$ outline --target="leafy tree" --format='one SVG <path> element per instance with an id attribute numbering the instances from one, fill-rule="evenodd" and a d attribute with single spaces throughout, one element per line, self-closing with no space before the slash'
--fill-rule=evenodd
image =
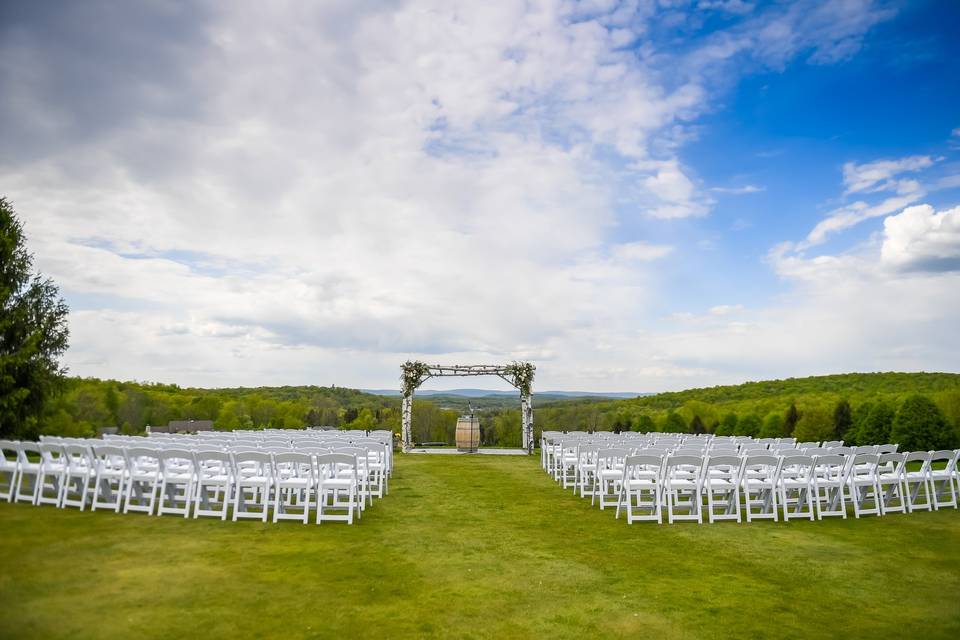
<path id="1" fill-rule="evenodd" d="M 690 432 L 694 434 L 703 434 L 706 430 L 702 420 L 699 415 L 695 415 L 692 420 L 690 424 Z"/>
<path id="2" fill-rule="evenodd" d="M 738 421 L 738 416 L 734 413 L 731 412 L 724 415 L 718 427 L 715 431 L 715 435 L 722 436 L 731 436 L 735 434 Z"/>
<path id="3" fill-rule="evenodd" d="M 857 442 L 862 445 L 879 444 L 885 444 L 891 442 L 891 431 L 895 415 L 894 408 L 887 402 L 880 401 L 872 404 L 870 409 L 857 435 Z"/>
<path id="4" fill-rule="evenodd" d="M 735 430 L 736 435 L 750 436 L 755 437 L 759 434 L 763 424 L 762 419 L 758 415 L 751 413 L 739 420 Z"/>
<path id="5" fill-rule="evenodd" d="M 834 426 L 834 434 L 836 438 L 844 441 L 853 425 L 853 417 L 851 407 L 848 401 L 844 399 L 838 402 L 834 410 L 833 418 Z"/>
<path id="6" fill-rule="evenodd" d="M 783 437 L 784 425 L 784 416 L 777 412 L 772 412 L 766 416 L 759 434 L 760 438 L 778 438 Z"/>
<path id="7" fill-rule="evenodd" d="M 647 433 L 656 431 L 656 425 L 653 419 L 649 415 L 643 414 L 638 418 L 634 424 L 634 430 L 640 432 L 645 432 Z"/>
<path id="8" fill-rule="evenodd" d="M 801 416 L 795 404 L 792 401 L 785 415 L 784 422 L 784 432 L 785 437 L 792 437 Z"/>
<path id="9" fill-rule="evenodd" d="M 914 394 L 905 399 L 895 417 L 890 436 L 893 441 L 899 444 L 903 451 L 920 451 L 952 448 L 955 443 L 955 434 L 938 406 L 927 396 L 920 394 Z"/>
<path id="10" fill-rule="evenodd" d="M 867 401 L 856 406 L 853 410 L 853 425 L 847 433 L 847 437 L 843 440 L 852 445 L 860 445 L 871 444 L 861 440 L 865 422 L 875 403 Z"/>
<path id="11" fill-rule="evenodd" d="M 376 422 L 372 411 L 368 408 L 362 408 L 355 419 L 347 425 L 347 428 L 357 430 L 373 430 L 376 426 Z"/>
<path id="12" fill-rule="evenodd" d="M 799 442 L 824 441 L 833 438 L 833 417 L 830 411 L 823 407 L 819 406 L 812 406 L 814 407 L 805 408 L 793 434 Z"/>
<path id="13" fill-rule="evenodd" d="M 663 431 L 669 433 L 682 433 L 687 432 L 687 424 L 680 415 L 670 410 L 665 419 Z"/>
<path id="14" fill-rule="evenodd" d="M 8 200 L 0 197 L 0 434 L 27 437 L 35 435 L 47 401 L 60 388 L 64 371 L 58 360 L 68 346 L 67 307 L 53 281 L 32 273 L 33 257 L 26 249 L 22 226 Z"/>

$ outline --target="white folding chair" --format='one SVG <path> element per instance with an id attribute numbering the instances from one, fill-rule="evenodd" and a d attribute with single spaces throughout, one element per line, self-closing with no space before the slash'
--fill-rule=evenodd
<path id="1" fill-rule="evenodd" d="M 778 522 L 778 483 L 780 464 L 780 457 L 769 454 L 750 454 L 744 460 L 741 475 L 741 484 L 744 497 L 744 508 L 746 512 L 746 519 L 748 523 L 755 519 L 771 519 Z"/>
<path id="2" fill-rule="evenodd" d="M 260 451 L 242 451 L 232 453 L 234 481 L 233 502 L 233 521 L 243 518 L 252 518 L 267 522 L 273 480 L 272 461 L 271 454 Z"/>
<path id="3" fill-rule="evenodd" d="M 821 520 L 825 517 L 834 516 L 847 517 L 846 506 L 846 496 L 847 472 L 852 461 L 851 457 L 840 455 L 829 454 L 815 457 L 814 489 L 817 519 Z"/>
<path id="4" fill-rule="evenodd" d="M 878 476 L 880 456 L 874 453 L 861 453 L 855 455 L 847 474 L 847 486 L 850 498 L 853 505 L 855 517 L 858 518 L 862 515 L 882 515 L 882 499 Z"/>
<path id="5" fill-rule="evenodd" d="M 884 515 L 897 512 L 906 513 L 908 509 L 908 501 L 906 497 L 906 490 L 904 474 L 906 454 L 890 452 L 878 455 L 877 480 L 881 498 L 881 510 Z"/>
<path id="6" fill-rule="evenodd" d="M 195 464 L 193 452 L 187 449 L 166 449 L 160 452 L 161 465 L 159 502 L 157 510 L 157 517 L 166 514 L 181 515 L 185 518 L 189 517 L 194 493 L 195 475 Z"/>
<path id="7" fill-rule="evenodd" d="M 35 505 L 52 504 L 59 507 L 62 494 L 62 489 L 67 467 L 62 444 L 51 439 L 40 443 L 39 448 L 41 459 L 38 480 L 38 491 L 36 496 Z"/>
<path id="8" fill-rule="evenodd" d="M 143 447 L 132 447 L 124 450 L 127 472 L 123 511 L 125 515 L 131 511 L 153 514 L 160 482 L 160 450 Z"/>
<path id="9" fill-rule="evenodd" d="M 740 498 L 741 476 L 745 460 L 736 455 L 714 455 L 708 457 L 704 464 L 703 483 L 703 490 L 707 498 L 707 505 L 708 521 L 712 523 L 719 520 L 730 520 L 741 521 L 741 507 Z"/>
<path id="10" fill-rule="evenodd" d="M 359 466 L 355 455 L 342 453 L 319 454 L 316 458 L 317 470 L 317 506 L 316 523 L 320 524 L 324 521 L 342 521 L 352 524 L 355 516 L 359 519 L 362 513 L 362 499 L 359 494 Z M 332 511 L 346 511 L 346 514 L 330 513 Z"/>
<path id="11" fill-rule="evenodd" d="M 283 519 L 301 520 L 304 524 L 308 523 L 310 508 L 316 489 L 316 469 L 311 455 L 299 452 L 283 452 L 273 454 L 274 486 L 274 498 L 273 523 Z"/>
<path id="12" fill-rule="evenodd" d="M 577 474 L 579 491 L 582 498 L 588 495 L 593 495 L 593 488 L 596 486 L 595 477 L 597 470 L 597 454 L 599 450 L 599 446 L 582 444 L 579 449 L 578 455 Z"/>
<path id="13" fill-rule="evenodd" d="M 91 503 L 91 510 L 96 511 L 98 507 L 111 508 L 118 513 L 122 505 L 122 499 L 127 476 L 126 461 L 123 449 L 117 446 L 96 444 L 92 448 L 96 470 L 95 475 L 93 495 Z"/>
<path id="14" fill-rule="evenodd" d="M 620 495 L 617 503 L 616 518 L 619 518 L 621 507 L 625 508 L 627 524 L 631 524 L 636 520 L 647 520 L 662 523 L 663 485 L 663 457 L 658 455 L 639 454 L 625 457 L 623 465 L 623 473 L 620 483 Z"/>
<path id="15" fill-rule="evenodd" d="M 598 497 L 601 511 L 607 506 L 616 506 L 619 502 L 620 490 L 619 486 L 623 473 L 623 465 L 629 451 L 622 448 L 613 448 L 609 449 L 599 449 L 597 453 L 595 478 L 591 501 L 592 506 Z"/>
<path id="16" fill-rule="evenodd" d="M 930 466 L 931 454 L 927 452 L 911 452 L 906 455 L 904 475 L 908 508 L 910 512 L 921 510 L 933 510 L 933 501 L 930 474 Z"/>
<path id="17" fill-rule="evenodd" d="M 664 488 L 669 524 L 684 520 L 702 523 L 702 502 L 703 458 L 699 456 L 674 454 L 666 458 L 664 474 Z"/>
<path id="18" fill-rule="evenodd" d="M 17 478 L 19 468 L 18 461 L 18 454 L 17 443 L 9 440 L 0 440 L 0 500 L 5 500 L 11 503 L 16 493 Z"/>
<path id="19" fill-rule="evenodd" d="M 797 518 L 806 518 L 812 521 L 815 519 L 814 506 L 814 484 L 815 467 L 813 457 L 805 455 L 788 455 L 783 457 L 778 475 L 778 488 L 784 521 Z"/>
<path id="20" fill-rule="evenodd" d="M 938 509 L 946 507 L 958 508 L 956 487 L 954 486 L 958 452 L 953 450 L 940 450 L 932 453 L 930 461 L 930 479 L 934 508 Z"/>
<path id="21" fill-rule="evenodd" d="M 63 447 L 66 466 L 60 501 L 61 508 L 69 506 L 77 506 L 82 512 L 86 505 L 87 499 L 94 487 L 92 486 L 96 473 L 96 466 L 89 446 L 76 444 L 64 444 Z"/>
<path id="22" fill-rule="evenodd" d="M 18 460 L 17 481 L 14 501 L 25 501 L 35 505 L 40 485 L 39 479 L 41 466 L 41 456 L 39 446 L 32 442 L 17 442 Z M 24 482 L 29 478 L 29 483 Z M 27 484 L 27 489 L 23 486 Z"/>
<path id="23" fill-rule="evenodd" d="M 193 515 L 195 519 L 201 516 L 219 517 L 226 521 L 231 500 L 234 481 L 234 474 L 232 461 L 229 452 L 210 449 L 200 449 L 194 453 L 196 476 L 196 482 L 193 503 L 194 507 Z"/>

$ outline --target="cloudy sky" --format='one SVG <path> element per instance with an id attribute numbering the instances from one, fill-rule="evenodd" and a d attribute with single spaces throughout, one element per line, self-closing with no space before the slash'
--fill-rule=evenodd
<path id="1" fill-rule="evenodd" d="M 444 364 L 534 360 L 540 389 L 656 391 L 774 377 L 877 370 L 960 370 L 960 45 L 960 5 L 949 2 L 808 1 L 766 4 L 737 0 L 646 2 L 330 1 L 324 2 L 25 2 L 0 4 L 0 192 L 11 199 L 24 222 L 38 269 L 57 281 L 71 308 L 71 346 L 65 361 L 73 374 L 208 386 L 290 384 L 396 387 L 402 360 L 417 358 Z"/>

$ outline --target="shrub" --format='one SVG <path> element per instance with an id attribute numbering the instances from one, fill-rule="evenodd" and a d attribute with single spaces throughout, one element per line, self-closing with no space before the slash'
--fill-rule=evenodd
<path id="1" fill-rule="evenodd" d="M 955 435 L 939 407 L 927 396 L 920 394 L 914 394 L 905 399 L 894 419 L 890 435 L 891 439 L 900 445 L 902 451 L 919 451 L 952 448 L 954 445 Z"/>
<path id="2" fill-rule="evenodd" d="M 885 444 L 891 442 L 891 430 L 895 414 L 893 407 L 886 402 L 881 401 L 872 404 L 857 434 L 857 443 L 862 445 L 877 444 Z"/>

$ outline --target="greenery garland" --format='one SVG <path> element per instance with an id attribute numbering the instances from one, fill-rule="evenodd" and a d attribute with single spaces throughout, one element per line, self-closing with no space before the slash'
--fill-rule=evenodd
<path id="1" fill-rule="evenodd" d="M 509 374 L 512 377 L 514 386 L 518 388 L 523 396 L 530 396 L 536 368 L 535 365 L 529 362 L 516 362 L 516 361 L 506 367 Z"/>
<path id="2" fill-rule="evenodd" d="M 402 373 L 401 377 L 403 397 L 407 398 L 411 396 L 415 390 L 430 375 L 429 366 L 421 361 L 411 361 L 407 360 L 402 366 Z"/>

